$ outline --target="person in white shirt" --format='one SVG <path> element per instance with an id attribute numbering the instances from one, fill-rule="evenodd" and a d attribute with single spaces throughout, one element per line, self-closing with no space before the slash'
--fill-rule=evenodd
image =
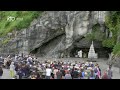
<path id="1" fill-rule="evenodd" d="M 16 54 L 15 57 L 15 61 L 17 61 L 18 56 Z"/>
<path id="2" fill-rule="evenodd" d="M 4 67 L 6 67 L 7 59 L 5 57 L 4 62 Z"/>
<path id="3" fill-rule="evenodd" d="M 46 79 L 50 79 L 52 71 L 52 68 L 51 70 L 48 66 L 46 69 Z"/>
<path id="4" fill-rule="evenodd" d="M 28 61 L 31 65 L 32 64 L 32 60 L 33 60 L 31 56 L 30 55 L 27 59 L 27 63 Z"/>

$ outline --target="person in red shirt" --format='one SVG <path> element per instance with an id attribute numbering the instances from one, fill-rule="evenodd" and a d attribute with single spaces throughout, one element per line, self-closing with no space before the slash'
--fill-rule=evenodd
<path id="1" fill-rule="evenodd" d="M 105 71 L 103 77 L 102 75 L 102 79 L 108 79 L 107 71 Z"/>

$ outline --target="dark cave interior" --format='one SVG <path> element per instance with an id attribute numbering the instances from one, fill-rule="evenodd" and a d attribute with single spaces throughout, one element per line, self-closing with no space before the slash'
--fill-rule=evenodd
<path id="1" fill-rule="evenodd" d="M 96 54 L 97 52 L 98 54 L 98 58 L 109 58 L 109 53 L 111 53 L 112 49 L 110 48 L 94 48 Z M 70 57 L 75 57 L 76 54 L 77 56 L 78 51 L 82 50 L 82 54 L 84 55 L 81 55 L 85 58 L 89 57 L 88 56 L 89 48 L 83 48 L 75 47 L 71 50 L 70 55 Z"/>

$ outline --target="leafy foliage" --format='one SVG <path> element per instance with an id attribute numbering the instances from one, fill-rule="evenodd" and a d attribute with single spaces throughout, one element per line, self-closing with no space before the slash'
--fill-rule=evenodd
<path id="1" fill-rule="evenodd" d="M 85 37 L 89 40 L 94 40 L 101 41 L 105 38 L 105 34 L 100 30 L 100 26 L 101 25 L 97 24 L 93 26 L 92 31 L 92 32 Z"/>
<path id="2" fill-rule="evenodd" d="M 16 29 L 17 30 L 22 30 L 20 29 L 25 28 L 29 26 L 32 20 L 38 17 L 41 13 L 40 11 L 0 11 L 0 36 L 4 36 L 8 33 Z M 14 21 L 10 21 L 6 20 L 9 19 L 7 18 L 11 16 L 11 17 L 15 17 L 15 20 Z"/>
<path id="3" fill-rule="evenodd" d="M 118 55 L 120 56 L 120 43 L 118 43 L 114 46 L 113 50 L 113 54 Z"/>
<path id="4" fill-rule="evenodd" d="M 105 23 L 107 27 L 112 33 L 113 35 L 111 39 L 105 39 L 103 42 L 103 46 L 108 47 L 113 47 L 113 53 L 116 54 L 120 53 L 120 45 L 118 42 L 116 45 L 118 35 L 120 34 L 120 11 L 110 11 L 109 15 L 106 17 Z"/>
<path id="5" fill-rule="evenodd" d="M 115 44 L 114 40 L 110 39 L 105 39 L 105 41 L 104 39 L 102 43 L 103 47 L 113 48 Z"/>

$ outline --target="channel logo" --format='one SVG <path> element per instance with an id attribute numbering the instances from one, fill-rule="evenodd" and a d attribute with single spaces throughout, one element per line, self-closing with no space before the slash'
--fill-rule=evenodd
<path id="1" fill-rule="evenodd" d="M 13 21 L 18 20 L 22 21 L 24 19 L 22 18 L 16 18 L 12 16 L 8 16 L 7 19 L 7 21 L 11 21 L 9 22 Z"/>

